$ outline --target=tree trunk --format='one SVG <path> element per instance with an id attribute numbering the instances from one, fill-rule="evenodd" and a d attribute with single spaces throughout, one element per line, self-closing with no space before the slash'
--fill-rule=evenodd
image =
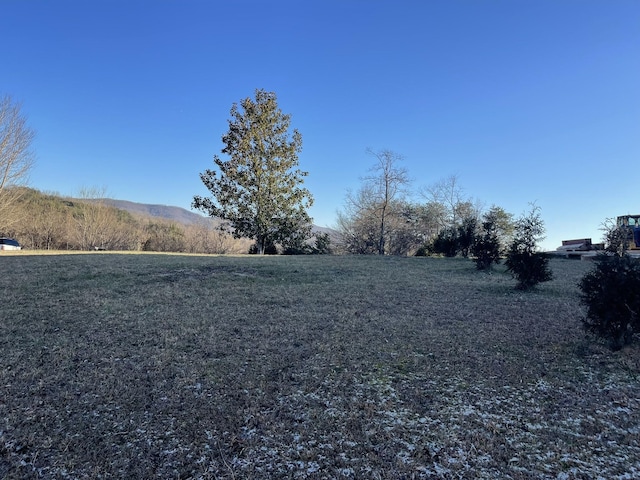
<path id="1" fill-rule="evenodd" d="M 385 253 L 385 215 L 386 205 L 384 205 L 382 210 L 382 214 L 380 228 L 380 233 L 378 251 L 379 255 L 384 255 Z"/>

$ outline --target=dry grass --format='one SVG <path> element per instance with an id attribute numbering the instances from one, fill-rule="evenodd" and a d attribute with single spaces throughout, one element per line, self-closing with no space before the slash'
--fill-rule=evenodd
<path id="1" fill-rule="evenodd" d="M 218 257 L 96 254 L 47 256 L 0 256 L 0 288 L 4 295 L 0 309 L 0 477 L 16 478 L 327 478 L 515 478 L 636 478 L 640 476 L 640 392 L 637 348 L 611 353 L 582 334 L 576 283 L 590 265 L 576 261 L 553 260 L 554 280 L 527 294 L 513 290 L 514 282 L 502 269 L 491 275 L 476 272 L 470 260 L 362 257 Z"/>

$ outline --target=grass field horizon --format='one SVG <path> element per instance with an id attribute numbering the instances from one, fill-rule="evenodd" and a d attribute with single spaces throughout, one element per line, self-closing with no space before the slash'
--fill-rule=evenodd
<path id="1" fill-rule="evenodd" d="M 580 330 L 584 309 L 580 304 L 577 282 L 591 266 L 588 262 L 552 259 L 553 280 L 528 293 L 514 290 L 515 282 L 500 265 L 492 274 L 477 272 L 470 260 L 363 256 L 197 256 L 154 254 L 136 255 L 99 252 L 88 255 L 0 254 L 0 285 L 4 294 L 0 314 L 0 478 L 180 478 L 184 479 L 351 478 L 391 479 L 406 478 L 593 478 L 620 479 L 640 477 L 640 391 L 637 345 L 613 353 Z"/>

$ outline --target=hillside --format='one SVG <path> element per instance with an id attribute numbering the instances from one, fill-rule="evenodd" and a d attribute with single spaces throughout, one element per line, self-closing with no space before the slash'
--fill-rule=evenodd
<path id="1" fill-rule="evenodd" d="M 66 198 L 53 194 L 43 193 L 34 189 L 24 188 L 14 206 L 11 217 L 7 215 L 4 228 L 0 229 L 0 235 L 17 239 L 25 250 L 91 250 L 96 249 L 130 251 L 135 250 L 199 253 L 246 253 L 251 243 L 249 239 L 235 239 L 219 230 L 220 219 L 206 217 L 179 207 L 155 204 L 144 204 L 129 201 L 103 198 L 89 199 Z M 313 232 L 328 232 L 334 246 L 340 242 L 338 232 L 314 227 Z"/>
<path id="2" fill-rule="evenodd" d="M 125 200 L 119 200 L 106 198 L 96 200 L 103 203 L 128 212 L 134 215 L 146 217 L 156 217 L 186 225 L 192 225 L 211 218 L 180 207 L 167 205 L 138 203 Z M 337 231 L 326 227 L 321 227 L 314 225 L 312 229 L 313 233 L 328 233 L 333 240 L 339 235 Z M 219 223 L 219 218 L 213 220 Z"/>
<path id="3" fill-rule="evenodd" d="M 207 219 L 207 217 L 180 207 L 174 206 L 155 204 L 146 204 L 133 202 L 125 200 L 119 200 L 107 198 L 98 199 L 100 202 L 128 212 L 134 215 L 146 217 L 156 217 L 186 225 L 190 225 L 195 224 Z"/>

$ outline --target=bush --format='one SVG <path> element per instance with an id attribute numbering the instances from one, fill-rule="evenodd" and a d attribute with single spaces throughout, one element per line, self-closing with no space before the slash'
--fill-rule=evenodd
<path id="1" fill-rule="evenodd" d="M 457 229 L 452 226 L 441 231 L 434 240 L 432 249 L 434 253 L 444 255 L 447 257 L 455 257 L 458 251 L 458 234 Z"/>
<path id="2" fill-rule="evenodd" d="M 508 270 L 517 281 L 516 289 L 527 290 L 533 288 L 539 283 L 551 280 L 553 276 L 548 264 L 548 257 L 543 253 L 537 251 L 537 243 L 544 238 L 544 224 L 539 212 L 539 207 L 534 206 L 528 214 L 521 217 L 516 223 L 514 237 L 508 251 L 505 263 Z"/>
<path id="3" fill-rule="evenodd" d="M 415 254 L 415 256 L 420 257 L 425 257 L 430 256 L 434 253 L 433 248 L 433 243 L 431 242 L 426 242 L 421 245 L 417 250 Z"/>
<path id="4" fill-rule="evenodd" d="M 302 242 L 292 243 L 283 248 L 283 255 L 308 255 L 331 254 L 332 252 L 330 236 L 326 233 L 317 233 L 315 236 L 315 240 L 313 244 L 306 241 Z"/>
<path id="5" fill-rule="evenodd" d="M 508 270 L 514 277 L 517 281 L 516 289 L 523 290 L 527 290 L 533 288 L 539 283 L 551 280 L 553 276 L 548 264 L 548 258 L 544 253 L 536 252 L 523 252 L 510 250 L 505 261 Z"/>
<path id="6" fill-rule="evenodd" d="M 457 249 L 464 258 L 468 258 L 476 238 L 477 222 L 476 218 L 472 217 L 465 217 L 457 230 Z"/>
<path id="7" fill-rule="evenodd" d="M 328 233 L 317 233 L 315 240 L 315 245 L 312 249 L 312 254 L 332 254 L 331 239 Z"/>
<path id="8" fill-rule="evenodd" d="M 482 231 L 475 239 L 471 249 L 478 270 L 490 270 L 493 263 L 500 264 L 500 242 L 496 226 L 492 220 L 486 218 L 482 225 Z"/>
<path id="9" fill-rule="evenodd" d="M 640 311 L 640 261 L 627 255 L 622 256 L 602 254 L 598 258 L 594 269 L 583 277 L 579 284 L 581 291 L 581 300 L 587 307 L 587 314 L 583 322 L 586 330 L 608 341 L 612 349 L 616 350 L 632 342 L 634 334 L 640 333 L 640 321 L 638 315 Z"/>

